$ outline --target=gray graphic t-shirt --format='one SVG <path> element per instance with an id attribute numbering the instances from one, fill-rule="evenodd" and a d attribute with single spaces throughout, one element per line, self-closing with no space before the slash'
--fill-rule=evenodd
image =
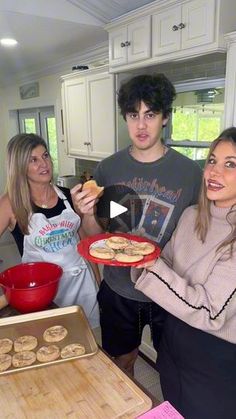
<path id="1" fill-rule="evenodd" d="M 197 201 L 202 176 L 202 172 L 200 168 L 196 163 L 172 149 L 169 149 L 167 153 L 159 160 L 149 163 L 139 162 L 130 155 L 128 147 L 103 160 L 98 166 L 94 176 L 98 184 L 106 187 L 116 185 L 122 185 L 134 191 L 133 197 L 129 194 L 129 204 L 126 200 L 126 195 L 118 204 L 130 207 L 129 216 L 127 220 L 123 217 L 116 217 L 109 222 L 108 230 L 112 232 L 123 231 L 129 232 L 146 237 L 154 241 L 162 248 L 170 238 L 184 209 Z M 104 269 L 104 279 L 110 287 L 121 296 L 139 301 L 151 301 L 142 293 L 134 289 L 134 285 L 130 279 L 130 268 L 105 266 Z M 97 216 L 104 218 L 103 206 L 98 204 Z M 138 223 L 136 218 L 137 210 L 137 206 L 142 202 L 142 214 L 139 214 Z"/>

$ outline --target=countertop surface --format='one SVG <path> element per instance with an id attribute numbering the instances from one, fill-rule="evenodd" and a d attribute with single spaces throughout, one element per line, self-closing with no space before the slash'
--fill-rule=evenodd
<path id="1" fill-rule="evenodd" d="M 0 318 L 4 318 L 21 314 L 21 313 L 12 307 L 8 305 L 9 306 L 3 307 L 5 308 L 0 309 Z M 53 303 L 46 309 L 53 309 L 59 307 L 55 304 Z"/>
<path id="2" fill-rule="evenodd" d="M 49 365 L 16 372 L 2 373 L 0 381 L 0 395 L 1 417 L 12 419 L 41 419 L 84 418 L 93 419 L 134 418 L 151 409 L 155 401 L 130 377 L 115 364 L 100 348 L 96 354 L 85 358 L 80 358 L 73 360 L 68 360 L 59 364 Z M 8 306 L 0 311 L 0 318 L 14 316 L 20 313 Z M 54 304 L 50 308 L 56 308 Z"/>
<path id="3" fill-rule="evenodd" d="M 0 382 L 0 393 L 1 417 L 14 419 L 51 418 L 111 419 L 116 418 L 128 419 L 135 418 L 148 410 L 152 407 L 152 401 L 116 364 L 100 350 L 95 355 L 58 364 L 2 375 Z"/>

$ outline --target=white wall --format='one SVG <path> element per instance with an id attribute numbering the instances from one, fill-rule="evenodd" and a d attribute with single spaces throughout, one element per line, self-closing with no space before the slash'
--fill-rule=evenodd
<path id="1" fill-rule="evenodd" d="M 40 91 L 39 97 L 25 100 L 21 100 L 19 92 L 19 85 L 12 85 L 0 90 L 0 135 L 1 139 L 0 146 L 0 193 L 2 193 L 4 189 L 6 180 L 6 169 L 5 165 L 6 155 L 6 147 L 7 143 L 12 136 L 16 134 L 16 128 L 10 112 L 11 110 L 31 108 L 47 106 L 54 106 L 57 124 L 58 143 L 59 161 L 59 174 L 74 174 L 74 159 L 67 157 L 61 127 L 61 96 L 60 74 L 56 74 L 38 79 Z"/>
<path id="2" fill-rule="evenodd" d="M 13 115 L 10 111 L 18 109 L 41 107 L 50 105 L 54 106 L 57 126 L 57 130 L 59 165 L 59 174 L 74 174 L 75 170 L 75 162 L 73 158 L 68 158 L 66 154 L 65 145 L 62 133 L 61 122 L 61 95 L 60 74 L 50 75 L 37 80 L 40 86 L 40 97 L 25 100 L 21 100 L 19 93 L 19 85 L 12 85 L 3 89 L 0 89 L 0 194 L 4 193 L 6 182 L 6 147 L 9 139 L 17 133 L 17 128 Z M 7 231 L 0 239 L 1 253 L 3 250 L 3 246 L 11 244 L 11 254 L 15 257 L 18 253 L 16 246 L 14 247 L 12 235 Z"/>

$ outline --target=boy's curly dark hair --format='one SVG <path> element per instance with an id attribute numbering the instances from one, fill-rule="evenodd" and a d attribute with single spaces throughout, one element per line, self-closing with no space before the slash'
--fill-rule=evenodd
<path id="1" fill-rule="evenodd" d="M 173 85 L 164 74 L 155 74 L 151 75 L 139 75 L 122 84 L 118 93 L 118 103 L 122 117 L 126 120 L 126 114 L 130 112 L 136 112 L 139 108 L 142 100 L 150 110 L 154 112 L 162 112 L 164 118 L 168 117 L 172 110 L 172 103 L 176 96 L 176 92 Z"/>

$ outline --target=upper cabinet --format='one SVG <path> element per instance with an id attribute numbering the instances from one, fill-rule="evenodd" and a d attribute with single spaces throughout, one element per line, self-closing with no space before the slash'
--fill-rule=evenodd
<path id="1" fill-rule="evenodd" d="M 153 14 L 152 19 L 152 42 L 153 48 L 152 53 L 154 57 L 173 52 L 183 50 L 195 48 L 214 42 L 214 36 L 215 22 L 214 18 L 215 12 L 215 0 L 194 0 L 177 6 L 171 7 L 167 10 L 162 12 Z"/>
<path id="2" fill-rule="evenodd" d="M 114 153 L 115 149 L 115 88 L 114 75 L 108 73 L 106 68 L 98 70 L 86 71 L 81 73 L 77 72 L 62 77 L 62 102 L 63 112 L 64 132 L 67 149 L 67 154 L 72 157 L 76 157 L 94 160 L 100 160 Z"/>
<path id="3" fill-rule="evenodd" d="M 135 21 L 127 25 L 119 27 L 110 32 L 109 39 L 109 65 L 114 66 L 123 65 L 150 58 L 151 54 L 150 36 L 151 36 L 151 16 L 146 16 Z"/>
<path id="4" fill-rule="evenodd" d="M 111 72 L 121 71 L 170 61 L 183 59 L 216 52 L 226 52 L 226 47 L 224 39 L 224 34 L 235 29 L 235 23 L 236 5 L 235 0 L 181 0 L 177 1 L 171 0 L 159 1 L 159 0 L 128 14 L 120 17 L 105 26 L 109 33 L 109 64 Z"/>

